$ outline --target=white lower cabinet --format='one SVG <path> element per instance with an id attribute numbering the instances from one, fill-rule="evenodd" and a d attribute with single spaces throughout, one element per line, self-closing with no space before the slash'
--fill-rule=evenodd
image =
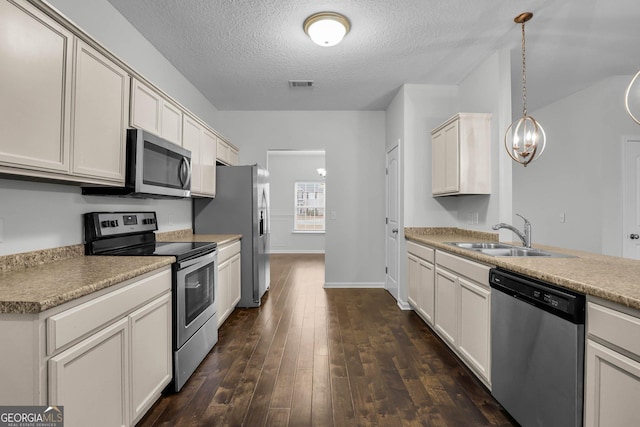
<path id="1" fill-rule="evenodd" d="M 455 347 L 457 345 L 458 313 L 458 289 L 457 276 L 436 266 L 435 295 L 435 304 L 436 308 L 435 325 L 435 329 L 448 344 Z"/>
<path id="2" fill-rule="evenodd" d="M 65 426 L 130 426 L 135 424 L 159 397 L 172 378 L 172 354 L 171 327 L 172 311 L 171 288 L 171 267 L 167 266 L 40 313 L 26 314 L 0 313 L 0 340 L 6 348 L 16 349 L 16 354 L 0 365 L 0 376 L 3 382 L 20 385 L 15 387 L 0 387 L 0 403 L 14 405 L 64 405 Z"/>
<path id="3" fill-rule="evenodd" d="M 235 308 L 241 297 L 241 270 L 240 241 L 237 240 L 218 248 L 218 269 L 217 288 L 218 292 L 216 297 L 218 304 L 218 326 L 222 325 Z"/>
<path id="4" fill-rule="evenodd" d="M 606 303 L 607 306 L 589 301 L 587 308 L 587 334 L 585 357 L 585 409 L 584 426 L 589 427 L 619 427 L 637 425 L 640 419 L 640 348 L 640 313 L 624 307 L 617 307 L 612 303 Z"/>
<path id="5" fill-rule="evenodd" d="M 168 293 L 134 312 L 128 317 L 130 330 L 131 376 L 131 401 L 132 423 L 137 422 L 153 404 L 164 388 L 172 380 L 172 352 L 166 350 L 171 348 L 172 308 L 171 294 Z"/>
<path id="6" fill-rule="evenodd" d="M 130 426 L 129 393 L 129 331 L 128 320 L 124 318 L 49 360 L 49 405 L 64 405 L 65 426 Z"/>
<path id="7" fill-rule="evenodd" d="M 408 296 L 409 302 L 417 313 L 430 325 L 434 325 L 434 268 L 433 264 L 434 256 L 434 250 L 408 241 L 407 245 L 408 257 Z"/>
<path id="8" fill-rule="evenodd" d="M 490 355 L 490 300 L 489 271 L 492 267 L 444 252 L 407 241 L 408 277 L 408 299 L 410 304 L 444 341 L 478 377 L 489 389 L 491 384 L 490 369 L 491 362 Z"/>

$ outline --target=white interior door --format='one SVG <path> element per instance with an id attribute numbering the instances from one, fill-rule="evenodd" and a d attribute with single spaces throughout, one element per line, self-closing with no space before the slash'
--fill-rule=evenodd
<path id="1" fill-rule="evenodd" d="M 398 300 L 398 294 L 399 247 L 399 175 L 398 144 L 387 153 L 386 160 L 386 205 L 387 214 L 386 235 L 386 279 L 385 283 L 386 289 Z"/>
<path id="2" fill-rule="evenodd" d="M 640 155 L 640 137 L 626 138 L 624 149 L 624 155 L 623 170 L 624 176 L 623 203 L 623 257 L 633 259 L 640 259 Z"/>

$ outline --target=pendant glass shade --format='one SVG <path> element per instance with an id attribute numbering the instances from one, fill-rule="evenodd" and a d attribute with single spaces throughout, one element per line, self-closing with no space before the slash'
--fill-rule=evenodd
<path id="1" fill-rule="evenodd" d="M 546 135 L 541 125 L 531 116 L 525 115 L 510 125 L 506 131 L 504 143 L 507 152 L 513 160 L 525 166 L 540 157 L 544 150 L 546 145 Z"/>
<path id="2" fill-rule="evenodd" d="M 309 16 L 303 24 L 304 30 L 314 42 L 320 46 L 327 47 L 334 46 L 338 44 L 350 30 L 350 22 L 345 16 L 332 12 L 323 12 Z"/>
<path id="3" fill-rule="evenodd" d="M 634 77 L 631 81 L 626 91 L 625 98 L 625 107 L 627 112 L 630 116 L 636 123 L 640 125 L 640 70 Z"/>

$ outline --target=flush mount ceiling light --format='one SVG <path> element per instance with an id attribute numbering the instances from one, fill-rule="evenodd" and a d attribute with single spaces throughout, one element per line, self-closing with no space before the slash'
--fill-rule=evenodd
<path id="1" fill-rule="evenodd" d="M 350 30 L 350 21 L 343 15 L 333 12 L 321 12 L 309 16 L 304 22 L 303 27 L 306 34 L 317 44 L 324 47 L 336 46 Z"/>
<path id="2" fill-rule="evenodd" d="M 546 135 L 541 125 L 532 117 L 527 114 L 526 99 L 526 77 L 525 32 L 525 22 L 529 21 L 534 15 L 529 12 L 525 12 L 517 16 L 513 21 L 522 25 L 522 85 L 523 107 L 523 116 L 508 127 L 505 136 L 505 148 L 510 157 L 515 161 L 526 166 L 533 161 L 540 157 L 544 150 L 546 143 Z"/>
<path id="3" fill-rule="evenodd" d="M 625 95 L 625 107 L 627 112 L 634 121 L 638 124 L 640 124 L 640 70 L 633 78 L 627 88 Z"/>

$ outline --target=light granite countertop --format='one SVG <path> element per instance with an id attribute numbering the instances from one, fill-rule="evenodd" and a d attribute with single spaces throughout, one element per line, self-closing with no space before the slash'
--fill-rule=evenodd
<path id="1" fill-rule="evenodd" d="M 640 261 L 548 246 L 532 244 L 534 248 L 571 255 L 571 258 L 523 257 L 493 257 L 475 251 L 459 248 L 446 243 L 451 242 L 498 241 L 497 233 L 485 233 L 453 228 L 405 228 L 405 239 L 427 245 L 431 247 L 466 257 L 466 258 L 505 269 L 583 293 L 615 302 L 636 309 L 640 309 Z M 519 243 L 509 242 L 519 247 Z"/>
<path id="2" fill-rule="evenodd" d="M 175 257 L 133 257 L 111 256 L 78 256 L 76 257 L 50 261 L 42 264 L 4 271 L 0 271 L 0 313 L 38 313 L 100 290 L 117 284 L 162 267 L 170 265 L 175 261 Z"/>
<path id="3" fill-rule="evenodd" d="M 104 289 L 175 262 L 175 257 L 84 256 L 84 248 L 82 244 L 63 247 L 4 256 L 0 257 L 0 313 L 38 313 L 100 290 Z M 155 236 L 158 241 L 191 242 L 215 242 L 220 246 L 241 238 L 241 234 L 203 234 L 193 235 L 191 229 L 159 233 Z"/>

